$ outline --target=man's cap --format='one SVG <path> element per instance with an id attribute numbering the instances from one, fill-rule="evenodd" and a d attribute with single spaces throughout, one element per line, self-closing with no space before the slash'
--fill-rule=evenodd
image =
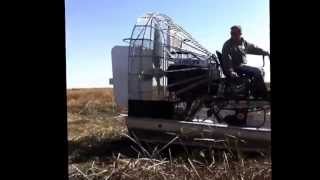
<path id="1" fill-rule="evenodd" d="M 242 29 L 240 25 L 235 25 L 231 27 L 231 31 L 236 30 L 240 30 L 241 33 Z"/>

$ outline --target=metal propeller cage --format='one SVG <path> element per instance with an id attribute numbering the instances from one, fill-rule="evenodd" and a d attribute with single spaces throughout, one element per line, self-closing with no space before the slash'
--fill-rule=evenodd
<path id="1" fill-rule="evenodd" d="M 168 66 L 184 59 L 193 59 L 193 58 L 205 63 L 212 57 L 212 53 L 207 50 L 202 46 L 188 33 L 181 27 L 173 22 L 171 18 L 163 14 L 155 13 L 148 13 L 139 18 L 133 28 L 130 38 L 124 39 L 124 41 L 129 42 L 128 67 L 128 77 L 129 99 L 136 100 L 166 100 L 168 97 L 166 72 L 168 74 Z"/>

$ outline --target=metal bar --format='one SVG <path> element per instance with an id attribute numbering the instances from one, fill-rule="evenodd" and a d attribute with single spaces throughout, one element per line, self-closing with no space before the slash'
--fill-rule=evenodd
<path id="1" fill-rule="evenodd" d="M 208 68 L 202 68 L 197 67 L 193 68 L 187 68 L 175 70 L 169 70 L 165 71 L 166 73 L 179 72 L 190 71 L 194 70 L 198 70 L 202 69 L 206 70 Z"/>
<path id="2" fill-rule="evenodd" d="M 154 41 L 152 39 L 138 38 L 125 38 L 125 39 L 137 41 L 136 40 L 151 41 Z"/>
<path id="3" fill-rule="evenodd" d="M 132 56 L 128 56 L 131 57 L 154 57 L 154 55 L 134 55 Z M 164 58 L 165 57 L 159 56 L 160 58 Z"/>
<path id="4" fill-rule="evenodd" d="M 175 93 L 178 95 L 184 92 L 192 89 L 196 87 L 201 84 L 207 83 L 208 81 L 208 79 L 203 79 L 205 80 L 198 81 L 198 82 L 188 86 L 182 89 L 181 89 Z"/>
<path id="5" fill-rule="evenodd" d="M 254 139 L 258 140 L 271 141 L 271 129 L 263 128 L 256 128 L 240 127 L 230 126 L 222 124 L 216 124 L 201 122 L 178 121 L 161 119 L 149 118 L 142 118 L 128 117 L 128 128 L 138 128 L 152 130 L 161 131 L 178 132 L 185 131 L 181 133 L 191 134 L 196 133 L 194 134 L 209 133 L 210 135 L 219 134 L 224 136 L 226 134 L 238 136 L 245 139 Z M 160 123 L 162 126 L 158 126 Z M 198 129 L 202 129 L 201 131 Z"/>
<path id="6" fill-rule="evenodd" d="M 207 57 L 209 56 L 199 54 L 185 49 L 181 49 L 173 46 L 170 48 L 172 48 L 176 50 L 183 51 L 187 53 L 191 53 L 191 52 L 201 57 Z M 164 45 L 164 47 L 165 47 L 165 46 Z"/>
<path id="7" fill-rule="evenodd" d="M 179 85 L 190 82 L 196 80 L 206 77 L 207 76 L 198 76 L 196 77 L 190 78 L 186 80 L 180 81 L 179 82 L 170 84 L 167 86 L 168 88 Z"/>

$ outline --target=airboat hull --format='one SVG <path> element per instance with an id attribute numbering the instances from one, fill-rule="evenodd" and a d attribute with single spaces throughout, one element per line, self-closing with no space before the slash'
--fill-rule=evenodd
<path id="1" fill-rule="evenodd" d="M 173 144 L 178 144 L 182 143 L 186 145 L 205 146 L 212 146 L 218 148 L 238 148 L 247 151 L 264 151 L 270 148 L 271 144 L 271 128 L 258 128 L 238 127 L 230 126 L 223 124 L 219 124 L 203 122 L 192 122 L 150 118 L 127 117 L 127 125 L 130 132 L 142 141 L 153 143 L 169 143 L 173 138 L 178 137 Z"/>

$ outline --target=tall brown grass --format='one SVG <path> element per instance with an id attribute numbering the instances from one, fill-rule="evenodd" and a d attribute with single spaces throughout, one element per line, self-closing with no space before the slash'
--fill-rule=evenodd
<path id="1" fill-rule="evenodd" d="M 123 121 L 118 120 L 114 116 L 116 115 L 117 111 L 114 101 L 113 92 L 112 88 L 90 88 L 86 89 L 71 89 L 67 91 L 67 98 L 68 120 L 68 139 L 74 141 L 80 140 L 84 138 L 95 139 L 101 139 L 108 138 L 113 139 L 113 137 L 116 137 L 119 132 L 123 132 L 126 130 Z"/>
<path id="2" fill-rule="evenodd" d="M 72 89 L 67 91 L 67 104 L 68 112 L 71 113 L 87 114 L 104 113 L 115 113 L 116 111 L 116 107 L 114 101 L 113 92 L 112 88 L 95 88 L 97 89 L 91 88 L 93 89 L 76 89 L 72 90 Z"/>

